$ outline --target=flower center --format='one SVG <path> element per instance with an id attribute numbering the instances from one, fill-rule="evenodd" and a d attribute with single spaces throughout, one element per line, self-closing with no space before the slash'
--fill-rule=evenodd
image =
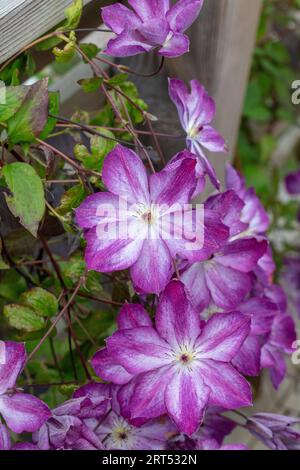
<path id="1" fill-rule="evenodd" d="M 141 219 L 148 225 L 152 225 L 156 223 L 158 218 L 159 218 L 159 211 L 157 207 L 153 204 L 152 203 L 150 207 L 142 204 L 139 205 L 134 208 L 134 216 Z"/>
<path id="2" fill-rule="evenodd" d="M 180 366 L 186 367 L 190 367 L 196 357 L 195 352 L 192 347 L 183 345 L 185 346 L 180 346 L 180 350 L 175 353 L 176 360 L 178 361 Z"/>
<path id="3" fill-rule="evenodd" d="M 193 126 L 195 127 L 192 127 L 188 130 L 187 135 L 192 139 L 196 138 L 203 129 L 203 126 L 199 127 Z"/>
<path id="4" fill-rule="evenodd" d="M 127 441 L 130 437 L 130 430 L 129 428 L 125 426 L 120 425 L 116 427 L 115 427 L 112 432 L 114 441 L 117 443 L 121 443 Z"/>

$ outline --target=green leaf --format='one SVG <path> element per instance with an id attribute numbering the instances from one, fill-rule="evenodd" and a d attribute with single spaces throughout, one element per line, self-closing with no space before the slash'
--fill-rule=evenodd
<path id="1" fill-rule="evenodd" d="M 20 86 L 12 87 L 14 86 L 9 86 L 4 89 L 4 92 L 1 88 L 1 94 L 2 98 L 0 102 L 0 122 L 5 122 L 9 119 L 20 109 L 25 98 L 30 88 L 26 86 Z"/>
<path id="2" fill-rule="evenodd" d="M 25 70 L 28 77 L 30 77 L 35 74 L 36 68 L 36 64 L 34 59 L 31 53 L 27 53 L 26 56 L 26 61 Z"/>
<path id="3" fill-rule="evenodd" d="M 68 288 L 70 288 L 79 281 L 80 277 L 85 273 L 85 269 L 86 267 L 85 262 L 81 254 L 76 253 L 66 262 L 61 262 L 60 265 L 64 279 Z"/>
<path id="4" fill-rule="evenodd" d="M 80 43 L 80 48 L 84 53 L 90 60 L 96 57 L 97 55 L 101 50 L 98 46 L 92 43 Z M 84 62 L 87 63 L 87 62 L 84 58 Z"/>
<path id="5" fill-rule="evenodd" d="M 14 216 L 19 218 L 21 224 L 34 236 L 36 236 L 39 224 L 44 214 L 45 208 L 45 202 L 43 185 L 41 179 L 33 168 L 27 163 L 16 162 L 3 166 L 2 173 L 8 187 L 12 195 L 5 194 L 7 204 Z"/>
<path id="6" fill-rule="evenodd" d="M 80 21 L 82 13 L 83 5 L 83 0 L 74 0 L 72 4 L 68 7 L 65 10 L 65 14 L 67 21 L 64 26 L 67 29 L 73 29 L 77 27 Z"/>
<path id="7" fill-rule="evenodd" d="M 20 305 L 10 304 L 4 307 L 3 312 L 9 323 L 13 327 L 19 330 L 24 330 L 28 332 L 38 331 L 44 327 L 44 319 L 38 315 L 31 309 Z"/>
<path id="8" fill-rule="evenodd" d="M 70 212 L 74 209 L 78 207 L 85 198 L 87 194 L 85 189 L 82 184 L 79 184 L 72 187 L 65 192 L 62 197 L 60 205 L 56 210 L 60 215 L 64 215 Z"/>
<path id="9" fill-rule="evenodd" d="M 7 131 L 10 145 L 14 145 L 23 142 L 33 142 L 38 135 L 43 131 L 48 119 L 49 100 L 48 91 L 48 78 L 45 78 L 30 86 L 27 94 L 20 107 L 17 111 L 7 122 L 8 127 Z"/>
<path id="10" fill-rule="evenodd" d="M 58 115 L 60 107 L 60 96 L 59 92 L 49 92 L 49 114 L 56 115 Z M 39 136 L 40 140 L 45 140 L 48 136 L 53 130 L 55 128 L 57 120 L 54 118 L 49 117 L 45 126 L 42 132 Z"/>
<path id="11" fill-rule="evenodd" d="M 120 85 L 127 81 L 128 79 L 128 74 L 124 73 L 121 73 L 114 76 L 108 80 L 108 84 L 115 86 Z"/>
<path id="12" fill-rule="evenodd" d="M 103 82 L 103 78 L 101 77 L 91 77 L 93 78 L 86 79 L 82 79 L 78 81 L 78 84 L 82 87 L 83 91 L 87 93 L 90 92 L 96 92 L 100 87 Z"/>
<path id="13" fill-rule="evenodd" d="M 4 272 L 0 274 L 0 296 L 10 301 L 15 301 L 19 297 L 21 293 L 25 291 L 27 286 L 25 279 L 21 276 L 14 270 L 10 269 L 10 270 Z"/>
<path id="14" fill-rule="evenodd" d="M 21 304 L 32 309 L 40 316 L 49 317 L 53 316 L 57 313 L 58 309 L 58 302 L 56 298 L 53 294 L 49 292 L 44 289 L 37 287 L 35 287 L 21 295 L 19 300 Z"/>
<path id="15" fill-rule="evenodd" d="M 105 158 L 107 154 L 113 150 L 117 143 L 113 140 L 109 140 L 115 138 L 112 132 L 104 128 L 97 128 L 96 131 L 108 137 L 107 138 L 98 136 L 96 135 L 91 137 L 90 142 L 90 152 L 84 145 L 80 144 L 75 145 L 74 149 L 74 153 L 77 159 L 81 161 L 86 168 L 94 170 L 101 171 L 103 164 Z"/>

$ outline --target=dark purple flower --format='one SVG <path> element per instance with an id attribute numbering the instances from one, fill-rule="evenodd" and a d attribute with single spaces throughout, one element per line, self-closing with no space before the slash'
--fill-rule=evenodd
<path id="1" fill-rule="evenodd" d="M 170 0 L 127 0 L 133 10 L 129 9 L 120 3 L 116 3 L 110 6 L 102 8 L 102 18 L 104 22 L 118 37 L 110 40 L 104 52 L 110 55 L 120 57 L 131 56 L 150 51 L 155 48 L 158 48 L 158 53 L 163 56 L 168 57 L 177 57 L 189 51 L 189 38 L 184 33 L 196 19 L 203 5 L 203 0 L 180 0 L 174 5 L 170 6 Z"/>
<path id="2" fill-rule="evenodd" d="M 249 405 L 251 401 L 251 391 L 249 385 L 230 363 L 245 340 L 250 331 L 250 318 L 238 313 L 216 314 L 206 323 L 201 321 L 198 312 L 194 309 L 187 296 L 183 284 L 179 281 L 172 281 L 161 296 L 155 319 L 156 329 L 152 326 L 141 326 L 134 328 L 122 329 L 113 334 L 107 341 L 107 350 L 112 362 L 123 367 L 133 378 L 119 391 L 119 399 L 123 415 L 140 422 L 166 414 L 170 416 L 181 432 L 191 435 L 196 431 L 203 419 L 204 412 L 208 405 L 231 409 Z M 123 371 L 119 380 L 119 370 L 111 369 L 111 382 L 120 383 L 123 378 Z M 94 358 L 99 371 L 101 356 Z"/>
<path id="3" fill-rule="evenodd" d="M 170 280 L 174 271 L 173 261 L 177 256 L 183 259 L 205 259 L 227 239 L 227 229 L 211 211 L 205 211 L 204 218 L 197 216 L 198 212 L 188 204 L 197 184 L 194 158 L 184 158 L 180 164 L 152 175 L 148 178 L 145 168 L 139 157 L 132 151 L 119 145 L 106 157 L 103 167 L 103 180 L 110 193 L 102 192 L 89 196 L 76 211 L 76 218 L 78 225 L 86 230 L 87 247 L 85 255 L 88 269 L 104 272 L 110 272 L 129 268 L 134 285 L 140 293 L 160 293 Z"/>
<path id="4" fill-rule="evenodd" d="M 268 447 L 273 450 L 300 450 L 300 431 L 292 426 L 300 424 L 300 419 L 298 418 L 288 417 L 280 415 L 264 413 L 260 413 L 248 418 L 246 425 L 248 430 Z"/>
<path id="5" fill-rule="evenodd" d="M 287 190 L 291 195 L 299 195 L 300 193 L 300 171 L 298 171 L 293 173 L 292 173 L 287 176 L 285 181 Z"/>
<path id="6" fill-rule="evenodd" d="M 1 359 L 0 368 L 0 413 L 5 420 L 8 427 L 17 434 L 24 432 L 33 432 L 40 428 L 43 424 L 51 415 L 49 408 L 41 400 L 34 396 L 20 392 L 16 387 L 16 382 L 23 369 L 26 362 L 26 353 L 24 344 L 10 341 L 2 342 L 4 345 L 3 357 L 4 363 Z"/>
<path id="7" fill-rule="evenodd" d="M 203 86 L 196 80 L 191 80 L 191 93 L 188 89 L 184 82 L 178 79 L 169 79 L 169 95 L 177 108 L 182 126 L 187 135 L 187 145 L 189 150 L 194 154 L 198 156 L 202 169 L 209 177 L 214 186 L 219 190 L 220 184 L 217 178 L 215 170 L 203 151 L 203 147 L 212 152 L 226 152 L 227 150 L 224 139 L 211 125 L 216 113 L 216 108 L 214 100 L 208 94 Z"/>
<path id="8" fill-rule="evenodd" d="M 184 283 L 187 287 L 194 303 L 201 311 L 212 304 L 212 308 L 216 306 L 225 310 L 235 309 L 250 291 L 252 286 L 252 282 L 250 274 L 256 267 L 259 259 L 263 256 L 267 248 L 267 243 L 265 240 L 259 241 L 253 238 L 247 239 L 238 239 L 224 245 L 220 250 L 216 251 L 212 257 L 206 261 L 193 263 L 182 273 L 181 278 Z"/>

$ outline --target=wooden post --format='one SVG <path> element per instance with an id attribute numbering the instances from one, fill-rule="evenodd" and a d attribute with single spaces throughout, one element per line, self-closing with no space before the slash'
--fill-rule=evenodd
<path id="1" fill-rule="evenodd" d="M 5 0 L 0 2 L 0 64 L 4 62 L 25 46 L 57 25 L 65 18 L 64 11 L 72 2 L 71 0 Z M 90 0 L 84 0 L 84 6 L 92 1 Z"/>

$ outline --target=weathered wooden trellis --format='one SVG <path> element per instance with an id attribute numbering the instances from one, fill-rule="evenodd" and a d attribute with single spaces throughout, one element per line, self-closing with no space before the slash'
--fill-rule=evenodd
<path id="1" fill-rule="evenodd" d="M 175 109 L 168 99 L 166 76 L 176 76 L 186 80 L 197 78 L 206 86 L 217 101 L 218 111 L 215 124 L 217 128 L 226 138 L 231 152 L 226 161 L 233 157 L 245 92 L 262 0 L 205 0 L 203 9 L 198 20 L 190 30 L 191 42 L 191 53 L 175 60 L 167 60 L 164 73 L 148 82 L 138 80 L 140 91 L 150 105 L 151 112 L 161 118 L 164 131 L 180 129 Z M 21 49 L 57 25 L 64 17 L 64 9 L 73 2 L 71 0 L 0 0 L 0 65 Z M 288 407 L 292 408 L 295 397 L 290 384 L 287 380 L 278 397 L 266 384 L 260 409 L 281 412 L 286 412 Z M 84 0 L 85 7 L 82 26 L 95 27 L 101 25 L 100 7 L 114 1 Z M 142 55 L 129 60 L 131 68 L 147 71 L 155 69 L 157 57 Z M 221 181 L 223 179 L 224 167 L 226 159 L 220 155 L 210 155 Z M 182 148 L 183 142 L 176 140 L 161 143 L 167 155 L 171 155 L 176 151 Z M 80 92 L 74 85 L 74 97 L 68 95 L 65 109 L 69 110 L 72 103 L 80 103 Z M 92 95 L 89 102 L 86 94 L 84 98 L 85 108 L 99 105 Z M 95 39 L 101 44 L 108 37 L 100 34 Z M 38 58 L 40 67 L 45 66 L 45 59 Z M 77 80 L 68 75 L 75 85 Z M 72 88 L 71 82 L 68 87 Z"/>

